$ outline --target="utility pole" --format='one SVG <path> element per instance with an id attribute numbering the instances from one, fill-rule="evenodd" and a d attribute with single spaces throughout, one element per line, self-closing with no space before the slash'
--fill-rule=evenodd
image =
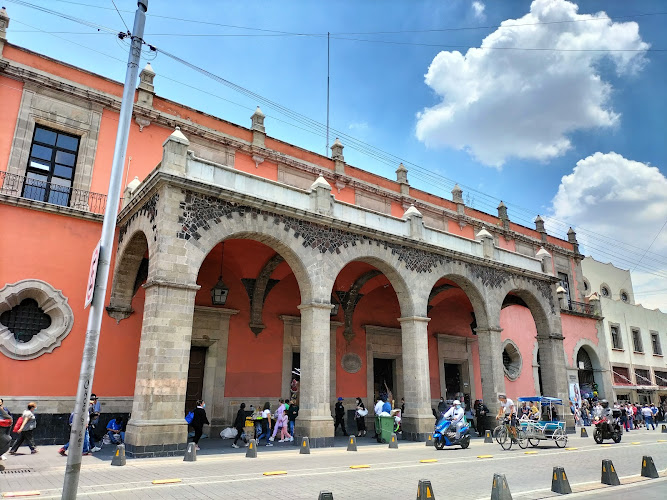
<path id="1" fill-rule="evenodd" d="M 326 141 L 325 156 L 329 157 L 329 99 L 330 77 L 330 34 L 328 31 L 327 36 L 327 111 L 326 134 Z"/>
<path id="2" fill-rule="evenodd" d="M 136 84 L 139 68 L 148 0 L 138 0 L 131 41 L 116 139 L 100 243 L 99 261 L 93 298 L 90 308 L 73 419 L 70 435 L 70 445 L 64 480 L 62 500 L 76 500 L 82 459 L 82 451 L 86 429 L 88 406 L 91 393 L 98 348 L 101 324 L 104 308 L 120 195 L 126 153 Z"/>

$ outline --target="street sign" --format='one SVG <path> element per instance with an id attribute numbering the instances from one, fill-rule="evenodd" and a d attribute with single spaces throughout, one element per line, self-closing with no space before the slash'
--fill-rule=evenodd
<path id="1" fill-rule="evenodd" d="M 88 281 L 85 300 L 84 309 L 88 307 L 92 302 L 94 295 L 96 278 L 97 274 L 99 259 L 101 244 L 101 239 L 97 244 L 94 250 L 92 255 Z"/>

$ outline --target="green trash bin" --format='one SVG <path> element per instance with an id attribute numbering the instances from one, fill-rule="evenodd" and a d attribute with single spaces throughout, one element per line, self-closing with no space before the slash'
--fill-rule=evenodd
<path id="1" fill-rule="evenodd" d="M 387 443 L 391 441 L 391 436 L 393 432 L 394 426 L 394 417 L 388 416 L 376 416 L 375 427 L 376 425 L 376 433 L 378 434 L 377 441 L 380 443 Z"/>

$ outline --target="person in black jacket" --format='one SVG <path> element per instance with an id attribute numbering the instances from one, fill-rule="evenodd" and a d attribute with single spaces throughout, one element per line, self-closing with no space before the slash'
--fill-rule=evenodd
<path id="1" fill-rule="evenodd" d="M 483 402 L 481 399 L 476 401 L 474 407 L 475 411 L 476 423 L 476 428 L 479 438 L 483 436 L 486 429 L 486 420 L 489 413 L 489 409 Z"/>
<path id="2" fill-rule="evenodd" d="M 345 410 L 343 404 L 343 398 L 339 397 L 337 402 L 335 406 L 335 415 L 334 432 L 334 436 L 338 426 L 340 425 L 343 432 L 344 436 L 348 436 L 346 429 L 344 418 L 345 416 Z"/>
<path id="3" fill-rule="evenodd" d="M 209 425 L 210 424 L 205 411 L 205 402 L 202 400 L 198 400 L 196 403 L 197 407 L 195 408 L 194 413 L 193 419 L 191 424 L 194 429 L 195 434 L 193 440 L 196 446 L 196 450 L 200 450 L 198 443 L 202 435 L 204 424 Z"/>
<path id="4" fill-rule="evenodd" d="M 294 398 L 290 403 L 287 410 L 289 430 L 289 434 L 294 437 L 294 431 L 295 421 L 298 416 L 299 410 L 299 406 Z"/>
<path id="5" fill-rule="evenodd" d="M 244 431 L 246 415 L 245 408 L 245 403 L 241 403 L 240 407 L 238 411 L 234 422 L 234 426 L 237 431 L 237 434 L 232 445 L 233 448 L 240 448 L 237 444 L 238 439 L 241 438 L 242 434 Z"/>

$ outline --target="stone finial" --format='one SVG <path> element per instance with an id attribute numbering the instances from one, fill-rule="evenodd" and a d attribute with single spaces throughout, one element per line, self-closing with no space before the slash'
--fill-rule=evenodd
<path id="1" fill-rule="evenodd" d="M 542 219 L 540 215 L 538 215 L 534 221 L 535 222 L 536 230 L 541 233 L 545 232 L 544 220 Z"/>
<path id="2" fill-rule="evenodd" d="M 328 181 L 320 174 L 310 187 L 310 191 L 311 209 L 323 215 L 331 215 L 333 208 L 333 202 L 334 200 L 332 192 L 331 194 L 332 188 Z"/>
<path id="3" fill-rule="evenodd" d="M 460 188 L 458 184 L 456 184 L 451 192 L 452 196 L 453 202 L 458 204 L 462 204 L 464 203 L 462 194 L 463 192 L 461 188 Z"/>
<path id="4" fill-rule="evenodd" d="M 343 153 L 344 146 L 343 145 L 338 138 L 336 138 L 330 149 L 331 149 L 332 155 L 331 157 L 334 162 L 334 171 L 339 174 L 345 174 L 345 163 Z"/>
<path id="5" fill-rule="evenodd" d="M 266 134 L 264 122 L 265 116 L 261 110 L 258 105 L 251 118 L 252 144 L 255 146 L 263 148 L 265 147 L 265 142 Z"/>
<path id="6" fill-rule="evenodd" d="M 576 232 L 574 231 L 572 227 L 570 227 L 567 233 L 568 241 L 573 246 L 573 250 L 575 254 L 580 254 L 579 249 L 578 242 L 576 236 Z"/>
<path id="7" fill-rule="evenodd" d="M 567 293 L 565 289 L 561 286 L 559 285 L 556 291 L 559 295 Z"/>
<path id="8" fill-rule="evenodd" d="M 405 166 L 401 163 L 396 171 L 397 177 L 397 181 L 400 185 L 401 194 L 405 195 L 409 195 L 409 190 L 410 188 L 407 176 L 408 170 Z"/>
<path id="9" fill-rule="evenodd" d="M 318 176 L 318 177 L 313 183 L 310 187 L 311 190 L 314 190 L 318 188 L 324 188 L 330 191 L 332 188 L 331 186 L 325 178 L 321 175 Z"/>
<path id="10" fill-rule="evenodd" d="M 497 208 L 498 212 L 498 216 L 501 222 L 504 229 L 509 230 L 509 219 L 508 215 L 507 208 L 503 201 L 500 201 L 500 203 Z"/>
<path id="11" fill-rule="evenodd" d="M 6 39 L 6 28 L 8 27 L 10 19 L 4 6 L 0 10 L 0 38 L 5 39 Z"/>
<path id="12" fill-rule="evenodd" d="M 411 238 L 418 240 L 423 240 L 424 226 L 423 221 L 423 217 L 421 213 L 413 204 L 403 213 L 403 218 L 409 225 L 409 234 Z"/>
<path id="13" fill-rule="evenodd" d="M 158 168 L 160 171 L 174 175 L 184 177 L 187 170 L 187 158 L 189 141 L 184 134 L 180 131 L 180 127 L 177 126 L 172 134 L 167 138 L 163 144 L 163 151 L 162 160 Z"/>
<path id="14" fill-rule="evenodd" d="M 598 302 L 600 301 L 600 297 L 598 293 L 597 292 L 593 292 L 588 298 L 589 302 L 594 301 L 594 302 Z"/>
<path id="15" fill-rule="evenodd" d="M 494 238 L 492 234 L 483 226 L 476 236 L 476 240 L 481 241 L 482 245 L 483 253 L 484 258 L 490 259 L 494 259 Z"/>
<path id="16" fill-rule="evenodd" d="M 403 219 L 406 219 L 414 216 L 419 217 L 423 217 L 423 216 L 416 207 L 412 204 L 404 213 L 403 215 Z"/>
<path id="17" fill-rule="evenodd" d="M 147 63 L 143 70 L 140 73 L 140 82 L 138 86 L 138 94 L 137 99 L 138 103 L 151 107 L 152 108 L 155 91 L 153 83 L 155 74 L 150 63 Z M 139 124 L 142 129 L 146 125 Z M 148 124 L 150 124 L 149 120 Z"/>
<path id="18" fill-rule="evenodd" d="M 152 86 L 154 78 L 156 74 L 151 65 L 149 61 L 144 68 L 140 73 L 140 87 L 142 83 Z"/>
<path id="19" fill-rule="evenodd" d="M 536 254 L 536 258 L 542 261 L 542 271 L 547 274 L 553 275 L 552 257 L 550 253 L 541 246 Z"/>
<path id="20" fill-rule="evenodd" d="M 127 189 L 129 189 L 130 193 L 133 193 L 138 187 L 141 183 L 141 182 L 138 177 L 139 176 L 135 176 L 134 179 L 127 184 Z"/>
<path id="21" fill-rule="evenodd" d="M 163 147 L 170 141 L 176 142 L 185 146 L 189 146 L 189 141 L 185 135 L 181 131 L 179 126 L 176 126 L 175 129 L 170 136 L 166 140 L 164 144 L 163 142 Z"/>
<path id="22" fill-rule="evenodd" d="M 484 227 L 482 227 L 482 228 L 477 234 L 476 239 L 493 239 L 493 235 Z"/>

